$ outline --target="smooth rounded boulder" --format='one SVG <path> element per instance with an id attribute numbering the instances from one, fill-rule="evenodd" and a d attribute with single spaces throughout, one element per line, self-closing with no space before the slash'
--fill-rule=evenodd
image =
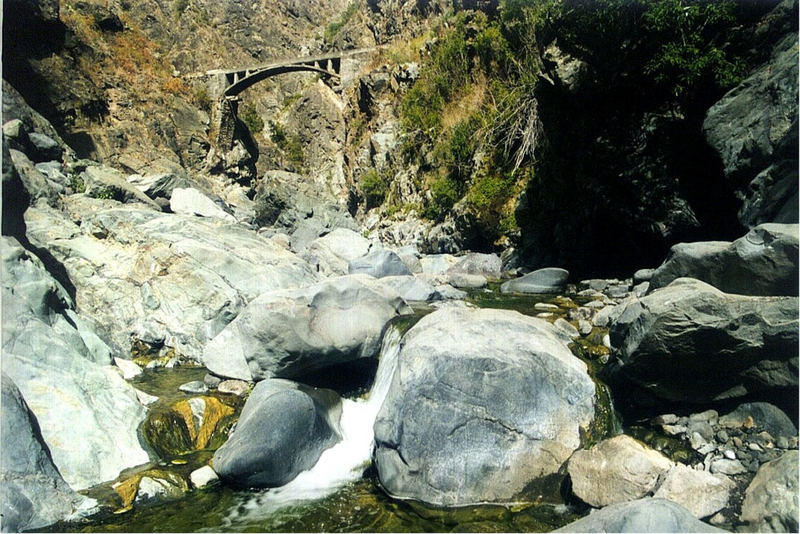
<path id="1" fill-rule="evenodd" d="M 378 356 L 383 328 L 395 316 L 412 313 L 411 308 L 395 291 L 368 275 L 350 275 L 324 281 L 305 288 L 279 291 L 263 294 L 248 305 L 245 310 L 205 347 L 202 359 L 207 368 L 216 375 L 250 381 L 268 378 L 294 378 L 306 372 L 358 359 Z"/>
<path id="2" fill-rule="evenodd" d="M 615 503 L 635 500 L 646 496 L 655 489 L 660 477 L 667 473 L 673 465 L 667 457 L 629 436 L 623 434 L 603 441 L 588 450 L 577 450 L 569 460 L 568 470 L 572 483 L 572 490 L 575 495 L 588 504 L 595 507 L 603 507 Z"/>
<path id="3" fill-rule="evenodd" d="M 689 277 L 703 281 L 727 293 L 761 296 L 779 295 L 798 296 L 798 224 L 769 224 L 758 225 L 741 238 L 731 242 L 712 241 L 708 242 L 681 243 L 673 246 L 667 259 L 654 273 L 650 281 L 649 292 L 666 286 L 679 277 Z"/>
<path id="4" fill-rule="evenodd" d="M 340 441 L 339 422 L 341 415 L 341 400 L 333 391 L 308 387 L 286 380 L 273 379 L 258 383 L 247 400 L 235 429 L 228 441 L 214 453 L 213 469 L 225 483 L 239 487 L 276 487 L 286 484 L 303 471 L 312 468 L 323 451 Z"/>
<path id="5" fill-rule="evenodd" d="M 375 461 L 381 485 L 391 496 L 445 506 L 456 506 L 487 502 L 507 502 L 519 498 L 528 484 L 555 473 L 581 443 L 580 434 L 594 419 L 595 388 L 584 363 L 573 355 L 549 323 L 506 310 L 445 308 L 424 317 L 403 337 L 397 370 L 375 423 Z"/>
<path id="6" fill-rule="evenodd" d="M 537 270 L 512 280 L 507 281 L 501 285 L 500 289 L 502 293 L 520 293 L 545 294 L 560 293 L 565 287 L 570 274 L 566 269 L 552 267 Z"/>
<path id="7" fill-rule="evenodd" d="M 604 508 L 554 531 L 555 532 L 579 532 L 590 533 L 621 532 L 655 533 L 670 532 L 678 533 L 721 532 L 725 531 L 711 526 L 695 518 L 690 512 L 680 505 L 664 499 L 650 498 L 644 498 L 634 501 L 614 504 Z"/>
<path id="8" fill-rule="evenodd" d="M 745 396 L 749 393 L 768 391 L 782 394 L 796 392 L 798 384 L 797 369 L 798 347 L 798 297 L 761 297 L 726 294 L 703 282 L 693 279 L 681 278 L 641 299 L 630 302 L 614 320 L 610 329 L 610 344 L 616 348 L 616 359 L 607 369 L 610 379 L 630 382 L 634 387 L 662 400 L 680 402 L 701 403 Z"/>

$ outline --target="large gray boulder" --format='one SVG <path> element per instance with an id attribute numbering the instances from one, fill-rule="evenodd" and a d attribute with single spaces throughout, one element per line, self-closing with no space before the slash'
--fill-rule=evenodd
<path id="1" fill-rule="evenodd" d="M 216 451 L 213 458 L 213 468 L 224 482 L 239 487 L 274 487 L 286 484 L 303 471 L 311 468 L 316 463 L 323 451 L 340 440 L 339 423 L 342 409 L 339 397 L 332 391 L 307 387 L 285 380 L 274 379 L 259 382 L 251 393 L 243 409 L 234 432 L 225 444 Z"/>
<path id="2" fill-rule="evenodd" d="M 330 191 L 329 185 L 317 183 L 318 178 L 282 171 L 267 171 L 259 182 L 254 200 L 255 208 L 255 221 L 258 226 L 272 226 L 290 235 L 293 250 L 302 250 L 313 240 L 330 232 L 337 228 L 344 228 L 354 231 L 358 231 L 358 226 L 344 205 Z"/>
<path id="3" fill-rule="evenodd" d="M 62 265 L 75 288 L 76 311 L 95 320 L 99 334 L 121 354 L 129 353 L 132 336 L 152 344 L 169 346 L 185 356 L 198 359 L 206 343 L 212 339 L 253 299 L 263 292 L 309 284 L 317 280 L 309 265 L 295 255 L 271 241 L 241 226 L 213 219 L 162 213 L 139 207 L 74 195 L 64 200 L 66 214 L 40 205 L 25 212 L 27 235 L 34 244 L 48 250 Z"/>
<path id="4" fill-rule="evenodd" d="M 798 295 L 798 235 L 800 228 L 797 224 L 781 224 L 770 223 L 757 226 L 741 238 L 731 242 L 705 242 L 681 243 L 673 246 L 667 259 L 655 272 L 650 282 L 649 292 L 667 285 L 677 278 L 684 277 L 696 278 L 712 285 L 725 292 L 746 295 Z"/>
<path id="5" fill-rule="evenodd" d="M 87 167 L 80 175 L 84 182 L 87 195 L 97 198 L 113 198 L 118 201 L 127 203 L 136 202 L 143 204 L 157 211 L 161 211 L 161 207 L 146 195 L 128 182 L 126 176 L 119 171 L 115 169 L 101 165 L 93 165 Z"/>
<path id="6" fill-rule="evenodd" d="M 583 501 L 595 507 L 603 507 L 611 504 L 639 499 L 652 493 L 656 487 L 660 477 L 664 476 L 674 465 L 667 457 L 629 436 L 622 434 L 615 437 L 602 441 L 590 449 L 576 451 L 569 460 L 567 471 L 571 480 L 573 493 Z"/>
<path id="7" fill-rule="evenodd" d="M 261 380 L 267 378 L 289 378 L 301 376 L 306 372 L 357 359 L 377 357 L 384 327 L 394 316 L 413 312 L 396 292 L 368 275 L 350 275 L 324 281 L 305 288 L 267 293 L 252 301 L 242 313 L 206 346 L 202 360 L 206 367 L 217 375 L 246 380 Z"/>
<path id="8" fill-rule="evenodd" d="M 96 502 L 73 491 L 64 480 L 53 463 L 47 446 L 44 442 L 35 419 L 13 381 L 2 373 L 2 410 L 0 414 L 0 434 L 3 444 L 0 454 L 0 509 L 3 532 L 14 532 L 45 527 L 57 521 L 63 520 L 90 511 Z"/>
<path id="9" fill-rule="evenodd" d="M 48 204 L 55 206 L 59 203 L 57 185 L 48 180 L 47 176 L 34 167 L 34 163 L 24 153 L 10 148 L 9 155 L 12 165 L 29 196 L 31 201 L 35 202 L 40 199 L 45 199 Z"/>
<path id="10" fill-rule="evenodd" d="M 360 273 L 367 274 L 376 278 L 380 278 L 390 276 L 396 276 L 411 275 L 412 273 L 400 257 L 395 253 L 387 249 L 379 249 L 373 248 L 369 253 L 364 256 L 350 261 L 348 267 L 349 274 L 356 274 Z"/>
<path id="11" fill-rule="evenodd" d="M 149 458 L 139 442 L 137 430 L 145 415 L 134 390 L 110 364 L 110 352 L 94 332 L 91 323 L 74 313 L 70 297 L 61 285 L 52 278 L 38 259 L 28 253 L 11 237 L 2 239 L 2 306 L 3 310 L 2 339 L 2 369 L 17 385 L 39 424 L 43 438 L 60 473 L 73 489 L 80 490 L 114 478 L 124 469 L 148 462 Z"/>
<path id="12" fill-rule="evenodd" d="M 418 277 L 407 275 L 405 276 L 389 276 L 381 279 L 381 283 L 392 288 L 406 301 L 427 301 L 440 300 L 442 297 L 434 286 Z"/>
<path id="13" fill-rule="evenodd" d="M 800 486 L 798 482 L 799 454 L 797 450 L 792 450 L 785 453 L 779 458 L 762 465 L 745 492 L 745 497 L 742 507 L 741 518 L 748 528 L 760 532 L 798 532 L 798 517 L 800 510 L 798 492 Z"/>
<path id="14" fill-rule="evenodd" d="M 356 232 L 345 228 L 337 228 L 331 232 L 310 242 L 306 248 L 302 251 L 301 256 L 313 266 L 318 273 L 327 276 L 336 276 L 348 274 L 349 264 L 352 260 L 365 256 L 370 250 L 372 246 L 371 242 Z"/>
<path id="15" fill-rule="evenodd" d="M 671 401 L 697 403 L 740 397 L 758 391 L 786 392 L 797 388 L 798 330 L 798 297 L 758 297 L 726 294 L 703 282 L 688 278 L 679 278 L 668 286 L 627 304 L 615 318 L 610 329 L 611 345 L 616 348 L 617 359 L 607 370 L 611 378 L 624 380 L 658 398 Z"/>
<path id="16" fill-rule="evenodd" d="M 687 510 L 678 504 L 664 499 L 652 498 L 645 498 L 634 501 L 614 504 L 594 512 L 587 516 L 554 531 L 555 532 L 583 532 L 587 533 L 624 532 L 652 533 L 675 532 L 726 532 L 698 520 Z"/>
<path id="17" fill-rule="evenodd" d="M 127 181 L 132 185 L 152 199 L 159 198 L 169 199 L 176 188 L 185 188 L 189 186 L 188 180 L 184 177 L 172 172 L 163 172 L 159 173 L 142 175 L 138 174 L 131 175 L 127 177 Z"/>
<path id="18" fill-rule="evenodd" d="M 500 258 L 497 254 L 478 253 L 471 252 L 458 259 L 458 262 L 448 269 L 447 273 L 459 273 L 473 275 L 480 275 L 488 278 L 497 279 L 501 277 L 502 273 L 502 262 Z"/>
<path id="19" fill-rule="evenodd" d="M 220 200 L 216 201 L 208 195 L 197 189 L 189 187 L 185 188 L 175 187 L 171 194 L 169 204 L 171 210 L 176 213 L 185 215 L 207 217 L 220 219 L 226 222 L 236 222 L 236 218 L 230 213 L 230 209 Z"/>
<path id="20" fill-rule="evenodd" d="M 543 294 L 559 293 L 563 291 L 569 277 L 569 271 L 559 268 L 543 268 L 506 282 L 501 285 L 500 289 L 502 293 L 520 293 Z"/>
<path id="21" fill-rule="evenodd" d="M 703 125 L 703 131 L 708 142 L 720 154 L 726 176 L 739 191 L 744 203 L 738 217 L 743 224 L 751 226 L 764 222 L 798 222 L 797 192 L 798 188 L 798 112 L 797 105 L 798 93 L 797 34 L 795 29 L 776 44 L 770 59 L 709 109 Z M 789 6 L 788 17 L 797 18 L 791 11 L 791 2 L 783 2 Z"/>
<path id="22" fill-rule="evenodd" d="M 381 484 L 391 496 L 418 500 L 435 505 L 455 506 L 487 502 L 507 502 L 519 497 L 529 483 L 555 473 L 579 445 L 581 428 L 587 428 L 594 418 L 595 387 L 583 362 L 574 356 L 549 323 L 506 310 L 445 308 L 424 317 L 404 336 L 396 372 L 375 423 L 375 462 Z"/>

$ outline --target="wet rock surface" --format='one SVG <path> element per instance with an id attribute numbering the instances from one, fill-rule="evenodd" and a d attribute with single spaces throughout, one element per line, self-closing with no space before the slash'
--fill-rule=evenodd
<path id="1" fill-rule="evenodd" d="M 290 481 L 300 472 L 312 467 L 324 450 L 340 440 L 339 421 L 341 414 L 340 399 L 333 391 L 309 388 L 284 380 L 266 380 L 257 384 L 247 401 L 235 429 L 230 438 L 214 455 L 213 465 L 220 478 L 228 483 L 243 487 L 265 487 L 280 486 Z"/>

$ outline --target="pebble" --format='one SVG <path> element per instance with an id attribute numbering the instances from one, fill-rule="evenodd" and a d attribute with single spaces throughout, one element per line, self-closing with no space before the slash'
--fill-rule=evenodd
<path id="1" fill-rule="evenodd" d="M 578 285 L 580 288 L 589 289 L 596 291 L 603 291 L 608 285 L 608 281 L 604 279 L 591 279 L 587 280 L 580 281 Z"/>
<path id="2" fill-rule="evenodd" d="M 181 385 L 178 389 L 183 392 L 193 394 L 206 394 L 209 390 L 208 386 L 201 381 L 193 381 Z"/>
<path id="3" fill-rule="evenodd" d="M 629 290 L 628 286 L 613 286 L 607 289 L 606 289 L 605 293 L 608 297 L 618 299 L 624 298 L 628 294 Z"/>
<path id="4" fill-rule="evenodd" d="M 602 354 L 599 359 L 600 363 L 604 365 L 608 363 L 610 360 L 610 355 L 608 354 Z"/>
<path id="5" fill-rule="evenodd" d="M 749 450 L 757 452 L 763 452 L 764 449 L 759 445 L 756 443 L 748 443 L 748 445 L 747 446 Z M 734 438 L 734 442 L 735 440 L 737 438 Z"/>
<path id="6" fill-rule="evenodd" d="M 755 436 L 760 442 L 764 448 L 770 449 L 774 447 L 774 439 L 771 434 L 765 431 L 762 431 Z"/>
<path id="7" fill-rule="evenodd" d="M 707 443 L 699 448 L 697 451 L 699 454 L 706 455 L 716 450 L 716 446 L 712 443 Z"/>
<path id="8" fill-rule="evenodd" d="M 607 306 L 596 313 L 592 319 L 592 323 L 596 326 L 601 327 L 606 327 L 610 322 L 610 315 L 615 311 L 615 306 Z"/>
<path id="9" fill-rule="evenodd" d="M 156 359 L 151 361 L 144 367 L 147 369 L 154 369 L 159 368 L 163 366 L 163 363 L 159 360 Z"/>
<path id="10" fill-rule="evenodd" d="M 677 423 L 679 419 L 677 415 L 673 414 L 663 414 L 654 418 L 652 422 L 656 425 L 673 425 Z"/>
<path id="11" fill-rule="evenodd" d="M 585 320 L 578 320 L 578 329 L 580 334 L 584 336 L 589 335 L 592 331 L 593 327 L 591 323 Z"/>
<path id="12" fill-rule="evenodd" d="M 190 479 L 194 488 L 202 488 L 218 482 L 219 480 L 218 476 L 214 470 L 209 466 L 207 465 L 194 471 L 190 475 Z"/>
<path id="13" fill-rule="evenodd" d="M 604 308 L 607 305 L 603 302 L 598 300 L 594 300 L 587 303 L 586 303 L 585 307 L 590 309 L 594 309 L 596 310 Z"/>
<path id="14" fill-rule="evenodd" d="M 202 381 L 210 388 L 216 388 L 222 381 L 222 379 L 214 375 L 207 373 Z"/>
<path id="15" fill-rule="evenodd" d="M 735 447 L 738 448 L 742 448 L 743 446 L 743 442 L 741 438 L 737 436 L 732 437 L 732 441 Z"/>
<path id="16" fill-rule="evenodd" d="M 240 397 L 245 395 L 249 390 L 248 383 L 244 381 L 240 380 L 226 380 L 221 382 L 218 386 L 218 392 L 223 393 L 232 394 Z"/>
<path id="17" fill-rule="evenodd" d="M 797 449 L 798 447 L 798 436 L 794 436 L 788 439 L 788 448 L 793 449 Z"/>
<path id="18" fill-rule="evenodd" d="M 676 436 L 681 434 L 685 434 L 687 431 L 687 427 L 680 425 L 663 425 L 662 427 L 663 431 L 669 435 Z"/>
<path id="19" fill-rule="evenodd" d="M 747 470 L 740 461 L 733 459 L 719 459 L 711 462 L 710 467 L 710 471 L 714 474 L 737 475 L 746 472 Z"/>
<path id="20" fill-rule="evenodd" d="M 705 441 L 712 441 L 714 438 L 714 431 L 711 425 L 704 421 L 690 421 L 687 432 L 690 436 L 695 433 L 699 434 L 703 437 Z"/>
<path id="21" fill-rule="evenodd" d="M 747 466 L 747 470 L 752 473 L 756 473 L 760 466 L 759 461 L 754 459 L 749 462 Z"/>
<path id="22" fill-rule="evenodd" d="M 544 319 L 546 319 L 554 317 L 554 314 L 550 312 L 543 312 L 536 314 L 536 317 Z"/>
<path id="23" fill-rule="evenodd" d="M 564 333 L 567 336 L 571 339 L 581 336 L 576 328 L 570 323 L 566 319 L 560 318 L 554 322 L 554 326 Z"/>
<path id="24" fill-rule="evenodd" d="M 175 367 L 180 365 L 180 361 L 178 357 L 173 357 L 167 362 L 165 366 L 167 369 L 171 369 Z"/>
<path id="25" fill-rule="evenodd" d="M 728 434 L 727 432 L 723 430 L 719 430 L 716 434 L 716 438 L 719 443 L 725 443 L 730 439 Z"/>
<path id="26" fill-rule="evenodd" d="M 603 337 L 602 342 L 605 347 L 609 349 L 612 349 L 610 338 L 610 334 L 606 333 Z"/>
<path id="27" fill-rule="evenodd" d="M 712 425 L 716 424 L 718 420 L 718 411 L 711 409 L 713 410 L 707 410 L 703 412 L 692 414 L 688 417 L 690 422 L 706 422 Z"/>
<path id="28" fill-rule="evenodd" d="M 602 295 L 600 292 L 593 289 L 586 289 L 577 293 L 577 296 L 586 297 L 594 297 Z"/>
<path id="29" fill-rule="evenodd" d="M 723 451 L 723 456 L 724 454 L 725 458 L 733 460 L 737 459 L 735 454 L 734 451 L 728 449 Z"/>
<path id="30" fill-rule="evenodd" d="M 134 388 L 138 401 L 145 407 L 149 406 L 156 402 L 159 398 L 155 396 L 148 394 L 138 389 Z"/>
<path id="31" fill-rule="evenodd" d="M 698 432 L 695 431 L 690 434 L 689 440 L 690 444 L 693 449 L 698 451 L 705 446 L 709 444 L 707 440 Z"/>
<path id="32" fill-rule="evenodd" d="M 534 304 L 534 309 L 540 311 L 556 311 L 560 308 L 556 305 L 547 303 L 539 302 Z"/>
<path id="33" fill-rule="evenodd" d="M 129 360 L 118 357 L 114 357 L 114 361 L 116 365 L 122 373 L 123 379 L 129 380 L 143 373 L 141 367 L 134 362 Z"/>

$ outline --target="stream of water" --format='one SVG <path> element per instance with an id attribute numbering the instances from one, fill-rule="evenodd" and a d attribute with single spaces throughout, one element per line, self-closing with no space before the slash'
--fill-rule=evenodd
<path id="1" fill-rule="evenodd" d="M 449 509 L 435 509 L 416 503 L 393 500 L 383 493 L 371 464 L 374 421 L 387 394 L 397 365 L 402 334 L 427 310 L 389 325 L 384 335 L 378 367 L 368 394 L 344 399 L 340 424 L 343 440 L 322 454 L 314 467 L 302 473 L 285 486 L 263 490 L 237 490 L 221 485 L 190 492 L 181 499 L 151 504 L 140 504 L 122 515 L 103 514 L 84 524 L 56 524 L 50 531 L 121 532 L 209 532 L 349 531 L 396 532 L 549 531 L 576 519 L 581 511 L 564 505 L 555 489 L 552 499 L 516 508 L 486 505 Z M 502 299 L 492 290 L 473 299 L 478 306 L 509 308 L 533 315 L 539 298 Z"/>
<path id="2" fill-rule="evenodd" d="M 250 499 L 233 509 L 222 526 L 230 528 L 238 524 L 264 520 L 281 508 L 327 497 L 346 485 L 362 478 L 364 471 L 369 466 L 373 444 L 373 425 L 379 410 L 387 394 L 397 364 L 402 334 L 399 328 L 391 324 L 384 335 L 379 364 L 373 385 L 366 399 L 343 399 L 341 422 L 342 440 L 323 452 L 314 467 L 301 473 L 293 480 L 284 486 L 253 493 Z"/>

